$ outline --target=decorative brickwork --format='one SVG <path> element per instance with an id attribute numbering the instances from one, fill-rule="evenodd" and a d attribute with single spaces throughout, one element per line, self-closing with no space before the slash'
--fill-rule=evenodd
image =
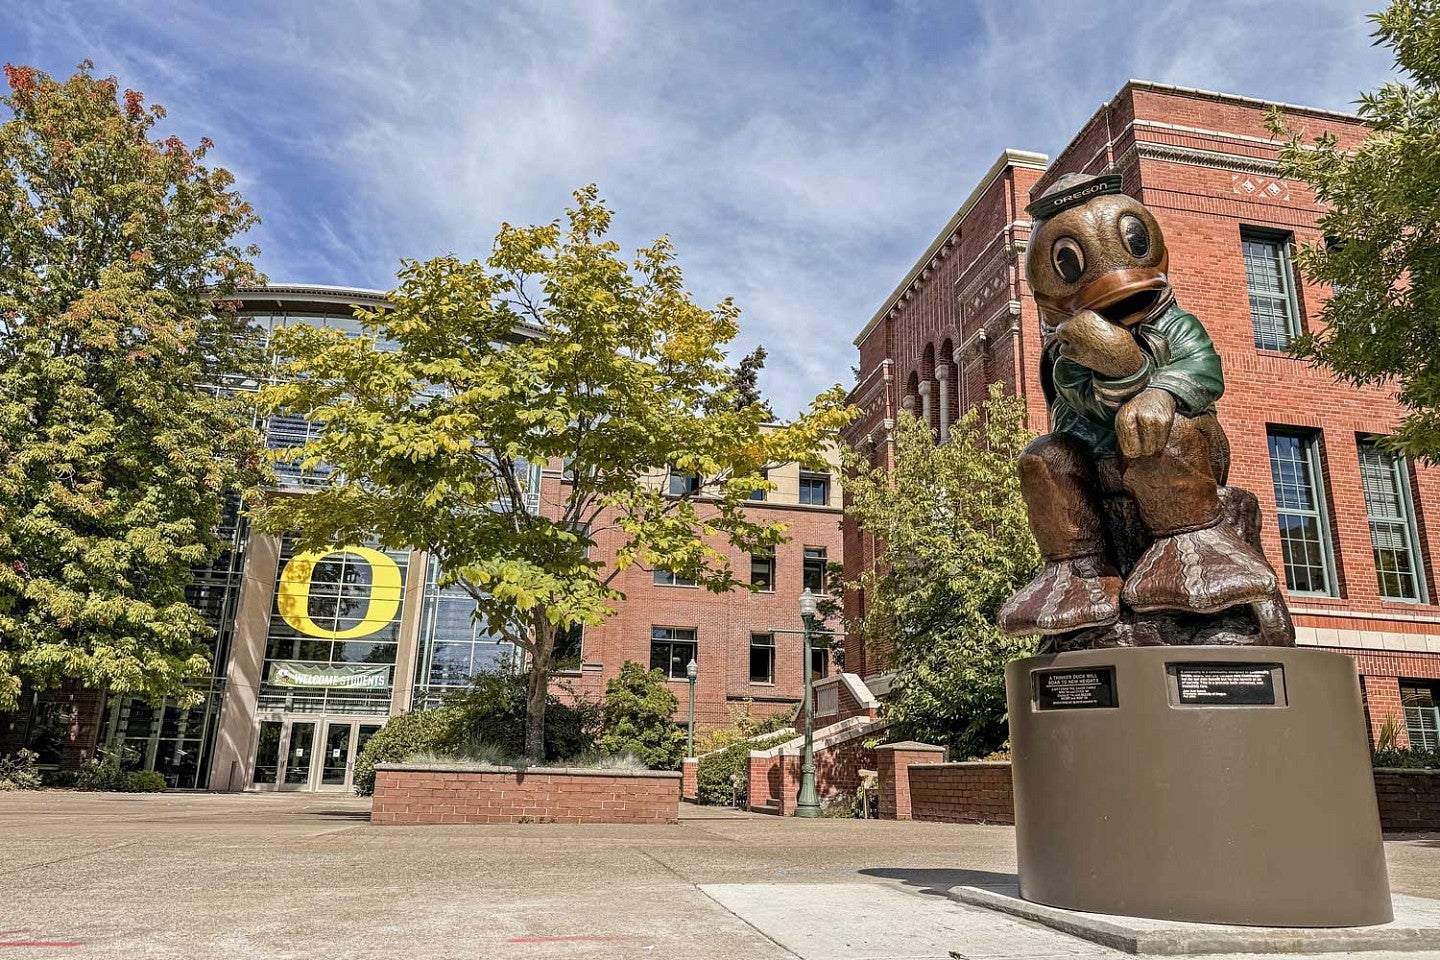
<path id="1" fill-rule="evenodd" d="M 377 825 L 515 823 L 676 823 L 682 777 L 676 772 L 541 768 L 525 771 L 502 768 L 463 770 L 448 765 L 380 764 L 377 770 L 370 822 Z"/>
<path id="2" fill-rule="evenodd" d="M 1440 831 L 1440 770 L 1423 770 L 1377 769 L 1374 774 L 1382 828 L 1386 833 L 1412 833 Z"/>

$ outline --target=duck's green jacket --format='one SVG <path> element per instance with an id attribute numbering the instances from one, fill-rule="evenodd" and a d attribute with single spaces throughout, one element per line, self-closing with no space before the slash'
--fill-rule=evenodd
<path id="1" fill-rule="evenodd" d="M 1143 370 L 1127 378 L 1107 378 L 1059 354 L 1054 337 L 1047 342 L 1042 360 L 1042 383 L 1050 407 L 1052 432 L 1073 434 L 1086 442 L 1099 458 L 1116 456 L 1115 414 L 1125 402 L 1147 388 L 1163 389 L 1175 397 L 1177 413 L 1191 417 L 1212 412 L 1225 387 L 1220 359 L 1200 320 L 1173 303 L 1158 316 L 1132 328 L 1147 360 Z"/>

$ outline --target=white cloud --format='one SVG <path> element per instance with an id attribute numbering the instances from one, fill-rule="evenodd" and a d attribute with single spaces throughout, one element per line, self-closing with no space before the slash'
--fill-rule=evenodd
<path id="1" fill-rule="evenodd" d="M 617 238 L 630 247 L 669 232 L 702 302 L 733 294 L 745 312 L 740 351 L 762 341 L 771 352 L 764 384 L 780 412 L 792 412 L 828 383 L 849 378 L 852 338 L 1003 146 L 1055 151 L 1131 76 L 1337 108 L 1385 76 L 1385 57 L 1369 47 L 1362 4 L 1306 3 L 905 3 L 879 8 L 863 3 L 681 5 L 650 2 L 412 3 L 399 0 L 236 4 L 127 2 L 15 4 L 19 14 L 0 34 L 11 56 L 60 73 L 84 56 L 170 107 L 177 131 L 191 140 L 208 133 L 266 221 L 257 234 L 271 278 L 384 287 L 402 256 L 485 253 L 498 222 L 547 220 L 561 212 L 571 189 L 594 180 L 618 211 Z"/>

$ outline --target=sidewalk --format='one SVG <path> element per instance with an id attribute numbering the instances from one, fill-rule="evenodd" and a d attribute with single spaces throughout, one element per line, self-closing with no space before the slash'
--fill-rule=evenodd
<path id="1" fill-rule="evenodd" d="M 0 795 L 0 850 L 0 948 L 27 943 L 13 957 L 189 958 L 686 958 L 690 960 L 878 960 L 965 957 L 1123 957 L 1117 953 L 1020 921 L 953 903 L 937 893 L 959 884 L 1013 881 L 1013 832 L 1005 827 L 839 820 L 806 821 L 687 806 L 680 824 L 663 827 L 613 826 L 369 827 L 368 801 L 315 795 L 89 795 L 53 793 Z M 1440 838 L 1387 843 L 1394 885 L 1400 892 L 1440 897 Z"/>

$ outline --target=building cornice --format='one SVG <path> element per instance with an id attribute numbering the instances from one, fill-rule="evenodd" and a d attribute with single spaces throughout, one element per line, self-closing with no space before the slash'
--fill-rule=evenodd
<path id="1" fill-rule="evenodd" d="M 1277 160 L 1148 141 L 1135 141 L 1115 162 L 1116 169 L 1125 169 L 1134 159 L 1160 161 L 1277 178 L 1280 174 L 1280 166 Z"/>
<path id="2" fill-rule="evenodd" d="M 1006 148 L 1001 154 L 925 251 L 853 341 L 857 348 L 896 305 L 909 296 L 913 284 L 930 266 L 933 259 L 945 248 L 963 221 L 997 178 L 1008 168 L 1013 167 L 1025 169 L 1044 170 L 1049 162 L 1045 154 Z"/>

